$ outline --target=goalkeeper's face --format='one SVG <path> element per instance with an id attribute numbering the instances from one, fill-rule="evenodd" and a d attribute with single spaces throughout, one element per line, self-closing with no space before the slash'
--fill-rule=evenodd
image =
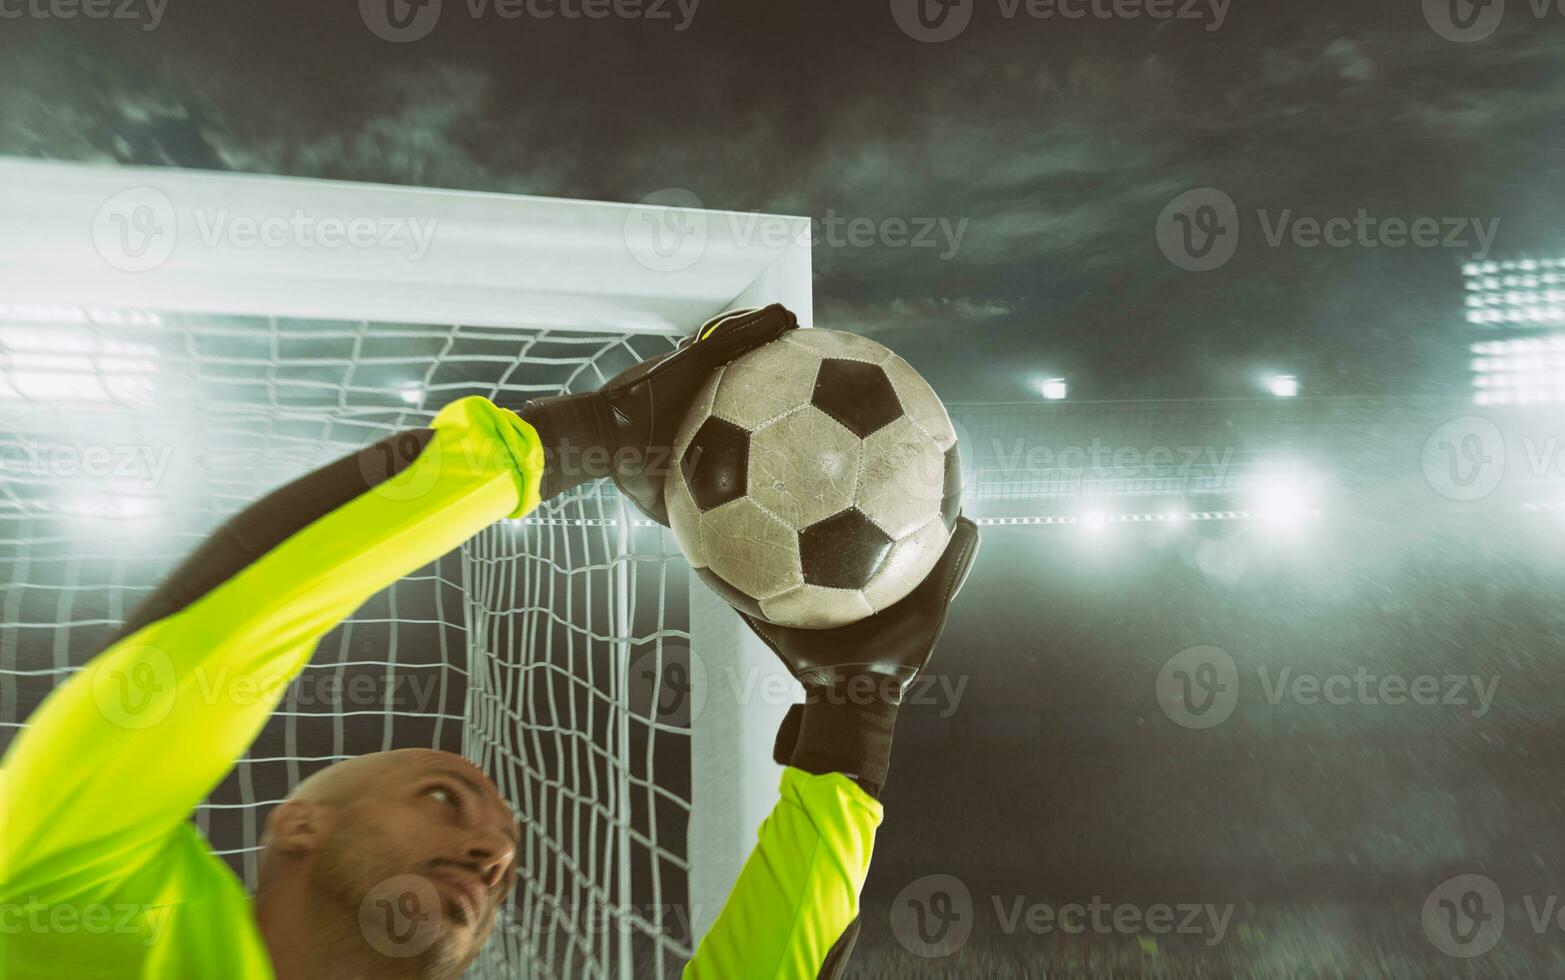
<path id="1" fill-rule="evenodd" d="M 519 831 L 515 817 L 486 774 L 460 756 L 432 750 L 399 750 L 368 755 L 337 765 L 353 767 L 336 792 L 323 799 L 330 829 L 323 834 L 309 873 L 310 886 L 357 912 L 360 930 L 371 946 L 386 956 L 423 962 L 422 976 L 458 977 L 479 953 L 493 928 L 496 914 L 514 884 Z M 314 792 L 307 782 L 295 790 Z"/>

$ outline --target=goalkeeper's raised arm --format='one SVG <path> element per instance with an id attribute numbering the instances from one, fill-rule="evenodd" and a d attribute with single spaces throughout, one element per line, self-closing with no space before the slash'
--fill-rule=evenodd
<path id="1" fill-rule="evenodd" d="M 840 977 L 858 935 L 859 894 L 869 871 L 874 839 L 883 814 L 879 798 L 887 777 L 897 712 L 908 684 L 924 669 L 945 626 L 949 609 L 976 557 L 980 536 L 972 521 L 958 517 L 945 552 L 925 579 L 906 598 L 867 618 L 837 629 L 812 630 L 781 627 L 741 614 L 806 690 L 805 702 L 791 706 L 776 736 L 773 759 L 784 766 L 780 800 L 759 830 L 757 842 L 719 916 L 686 971 L 689 980 L 718 980 L 729 977 Z"/>
<path id="2" fill-rule="evenodd" d="M 377 591 L 450 550 L 498 519 L 523 516 L 549 496 L 588 480 L 609 475 L 644 508 L 660 509 L 661 481 L 652 466 L 703 380 L 717 366 L 797 325 L 786 310 L 772 307 L 727 318 L 722 329 L 612 380 L 601 392 L 531 403 L 515 413 L 476 396 L 448 404 L 426 428 L 401 433 L 284 486 L 230 520 L 178 568 L 99 655 L 44 701 L 0 762 L 0 976 L 11 978 L 459 977 L 486 941 L 515 871 L 517 828 L 509 808 L 482 772 L 458 756 L 426 749 L 376 753 L 337 763 L 304 780 L 266 819 L 257 895 L 251 897 L 188 820 L 192 811 L 243 755 L 323 635 Z M 412 935 L 389 935 L 375 920 L 405 898 L 410 886 L 438 913 L 415 917 Z M 262 697 L 224 696 L 241 687 Z"/>

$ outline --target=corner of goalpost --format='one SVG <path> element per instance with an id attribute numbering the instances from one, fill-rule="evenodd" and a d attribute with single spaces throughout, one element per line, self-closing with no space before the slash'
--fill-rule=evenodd
<path id="1" fill-rule="evenodd" d="M 781 302 L 812 322 L 809 227 L 804 218 L 218 173 L 0 159 L 0 398 L 7 466 L 0 467 L 0 535 L 15 554 L 0 582 L 16 588 L 0 617 L 0 751 L 47 692 L 78 669 L 162 576 L 224 519 L 271 488 L 396 430 L 424 425 L 445 402 L 477 393 L 508 405 L 541 394 L 587 389 L 728 307 Z M 787 706 L 756 694 L 776 689 L 781 667 L 724 603 L 691 576 L 669 533 L 640 521 L 613 489 L 597 485 L 520 522 L 503 522 L 375 597 L 326 639 L 246 758 L 197 813 L 198 825 L 253 889 L 257 840 L 265 810 L 308 773 L 346 755 L 418 744 L 464 752 L 492 776 L 525 820 L 524 873 L 475 974 L 674 976 L 716 916 L 777 794 L 771 739 Z M 664 717 L 663 708 L 677 679 L 687 677 L 682 716 Z"/>

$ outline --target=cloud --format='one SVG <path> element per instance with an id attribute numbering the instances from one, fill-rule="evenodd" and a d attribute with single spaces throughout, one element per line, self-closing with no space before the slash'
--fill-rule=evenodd
<path id="1" fill-rule="evenodd" d="M 1366 4 L 1257 0 L 1214 33 L 1123 23 L 1064 24 L 976 17 L 969 33 L 950 45 L 912 45 L 878 4 L 842 5 L 816 17 L 770 5 L 704 6 L 692 30 L 676 35 L 629 23 L 479 23 L 452 17 L 426 42 L 403 48 L 371 38 L 347 8 L 279 16 L 259 8 L 214 20 L 170 18 L 157 35 L 157 60 L 120 33 L 53 33 L 0 59 L 0 153 L 184 165 L 628 202 L 668 186 L 691 189 L 708 207 L 853 219 L 943 220 L 965 230 L 951 254 L 887 244 L 815 248 L 817 308 L 877 332 L 1004 331 L 1017 356 L 1051 357 L 1068 334 L 1085 363 L 1115 362 L 1130 385 L 1139 365 L 1124 363 L 1121 339 L 1135 336 L 1149 372 L 1197 377 L 1196 347 L 1307 349 L 1334 309 L 1371 308 L 1389 289 L 1384 275 L 1363 273 L 1386 256 L 1246 250 L 1222 276 L 1195 283 L 1164 260 L 1154 244 L 1154 222 L 1168 200 L 1193 187 L 1219 186 L 1244 208 L 1338 213 L 1505 215 L 1502 248 L 1515 236 L 1549 239 L 1559 209 L 1543 135 L 1565 105 L 1565 42 L 1521 21 L 1483 45 L 1451 45 L 1423 27 L 1415 5 L 1395 17 Z M 1199 341 L 1153 325 L 1169 320 L 1201 325 Z M 1059 323 L 1047 337 L 1015 324 Z M 1419 257 L 1446 275 L 1445 255 Z"/>
<path id="2" fill-rule="evenodd" d="M 946 331 L 971 329 L 1012 315 L 1015 310 L 1002 301 L 966 298 L 946 299 L 921 298 L 892 300 L 885 302 L 864 302 L 847 299 L 827 298 L 817 303 L 816 326 L 865 334 L 887 336 L 906 331 Z"/>

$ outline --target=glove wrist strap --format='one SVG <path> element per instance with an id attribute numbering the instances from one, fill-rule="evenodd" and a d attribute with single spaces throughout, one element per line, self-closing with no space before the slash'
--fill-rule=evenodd
<path id="1" fill-rule="evenodd" d="M 800 770 L 818 774 L 836 772 L 850 776 L 873 797 L 880 798 L 887 776 L 898 705 L 879 700 L 864 702 L 845 697 L 840 690 L 812 687 L 807 689 L 807 702 L 792 708 L 779 731 L 773 757 Z"/>
<path id="2" fill-rule="evenodd" d="M 601 398 L 596 392 L 534 399 L 527 401 L 517 413 L 537 430 L 544 453 L 545 467 L 540 484 L 540 498 L 548 500 L 582 484 L 612 476 L 612 454 L 602 437 L 599 411 Z"/>

